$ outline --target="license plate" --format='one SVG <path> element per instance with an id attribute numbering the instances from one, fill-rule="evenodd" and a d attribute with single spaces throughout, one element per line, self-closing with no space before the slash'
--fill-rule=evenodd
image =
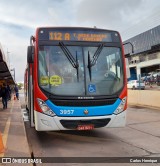
<path id="1" fill-rule="evenodd" d="M 77 130 L 90 130 L 94 129 L 94 125 L 90 124 L 91 125 L 78 125 Z"/>

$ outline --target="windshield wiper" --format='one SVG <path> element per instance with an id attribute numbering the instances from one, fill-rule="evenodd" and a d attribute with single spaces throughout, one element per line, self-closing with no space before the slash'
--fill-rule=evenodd
<path id="1" fill-rule="evenodd" d="M 97 49 L 94 55 L 93 56 L 92 62 L 90 59 L 90 55 L 88 50 L 88 67 L 90 79 L 90 82 L 92 80 L 92 76 L 91 67 L 95 65 L 98 58 L 104 46 L 104 44 L 101 44 Z"/>
<path id="2" fill-rule="evenodd" d="M 77 50 L 76 53 L 76 61 L 77 69 L 76 67 L 77 71 L 77 79 L 79 83 L 79 70 L 78 69 L 79 65 L 78 61 Z"/>
<path id="3" fill-rule="evenodd" d="M 62 50 L 71 64 L 73 67 L 77 69 L 77 79 L 79 82 L 79 71 L 78 70 L 79 66 L 77 54 L 77 50 L 76 53 L 76 61 L 75 59 L 72 55 L 68 49 L 64 44 L 63 42 L 59 42 L 59 44 Z"/>
<path id="4" fill-rule="evenodd" d="M 88 52 L 88 68 L 89 72 L 90 82 L 92 80 L 91 69 L 92 65 L 91 67 L 91 63 L 89 51 Z"/>
<path id="5" fill-rule="evenodd" d="M 97 49 L 93 57 L 93 60 L 91 62 L 91 67 L 95 65 L 98 58 L 104 46 L 104 44 L 101 44 Z"/>

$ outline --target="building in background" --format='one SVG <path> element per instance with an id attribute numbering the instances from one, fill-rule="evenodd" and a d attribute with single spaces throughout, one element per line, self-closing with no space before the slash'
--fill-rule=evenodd
<path id="1" fill-rule="evenodd" d="M 128 45 L 124 45 L 125 54 L 129 61 L 129 66 L 131 74 L 130 80 L 137 79 L 140 77 L 144 77 L 149 74 L 152 75 L 157 71 L 159 71 L 160 69 L 160 25 L 140 34 L 125 41 L 122 43 L 131 42 L 133 45 L 134 49 L 134 53 L 131 53 L 131 45 L 127 44 Z"/>
<path id="2" fill-rule="evenodd" d="M 7 60 L 1 45 L 0 43 L 0 85 L 2 85 L 4 83 L 11 85 L 14 85 L 15 83 L 15 78 L 13 78 L 13 76 L 11 72 L 11 69 L 10 68 Z M 15 73 L 14 74 L 15 76 Z"/>

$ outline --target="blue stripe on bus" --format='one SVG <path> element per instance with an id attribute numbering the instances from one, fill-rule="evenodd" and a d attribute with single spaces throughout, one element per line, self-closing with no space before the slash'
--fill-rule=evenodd
<path id="1" fill-rule="evenodd" d="M 54 105 L 50 100 L 47 100 L 46 103 L 53 112 L 54 110 L 54 112 L 57 116 L 64 117 L 80 117 L 85 116 L 83 117 L 92 116 L 102 116 L 109 115 L 113 114 L 113 113 L 117 108 L 119 105 L 121 101 L 122 100 L 118 99 L 117 100 L 114 104 L 110 105 L 100 106 L 81 107 L 76 107 L 58 106 Z M 86 116 L 84 113 L 85 110 L 88 110 L 88 114 Z"/>

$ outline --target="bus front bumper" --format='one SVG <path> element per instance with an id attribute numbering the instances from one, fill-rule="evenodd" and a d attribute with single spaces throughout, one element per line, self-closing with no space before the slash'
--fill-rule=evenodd
<path id="1" fill-rule="evenodd" d="M 126 123 L 126 111 L 124 111 L 117 115 L 112 114 L 112 115 L 103 116 L 87 117 L 60 117 L 56 116 L 52 117 L 36 111 L 34 111 L 35 121 L 35 127 L 37 131 L 47 131 L 66 130 L 75 130 L 77 129 L 77 125 L 94 124 L 95 128 L 106 127 L 124 127 Z"/>

